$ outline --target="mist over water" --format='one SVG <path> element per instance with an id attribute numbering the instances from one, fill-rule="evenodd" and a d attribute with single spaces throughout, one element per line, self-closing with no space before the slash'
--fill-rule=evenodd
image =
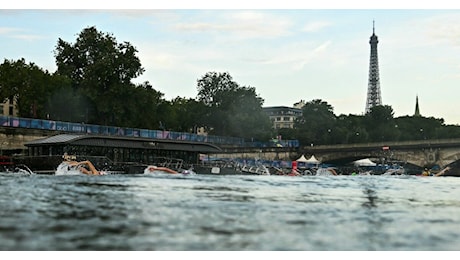
<path id="1" fill-rule="evenodd" d="M 202 251 L 231 250 L 299 250 L 303 251 L 350 250 L 458 250 L 460 245 L 460 193 L 459 188 L 460 178 L 450 177 L 380 176 L 306 176 L 302 177 L 233 175 L 222 176 L 208 175 L 113 175 L 97 176 L 13 175 L 0 173 L 0 250 L 154 250 L 169 251 L 198 250 Z"/>

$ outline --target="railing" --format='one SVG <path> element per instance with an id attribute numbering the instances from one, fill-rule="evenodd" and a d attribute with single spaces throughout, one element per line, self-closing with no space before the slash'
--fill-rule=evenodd
<path id="1" fill-rule="evenodd" d="M 7 127 L 46 130 L 73 133 L 90 134 L 94 134 L 114 136 L 139 137 L 157 139 L 181 140 L 188 141 L 205 142 L 219 145 L 248 146 L 258 145 L 258 147 L 267 147 L 268 145 L 275 146 L 275 144 L 268 142 L 253 143 L 255 142 L 247 143 L 243 138 L 233 137 L 227 137 L 208 135 L 200 135 L 192 133 L 179 132 L 158 130 L 154 130 L 131 128 L 97 125 L 49 120 L 24 118 L 8 116 L 0 116 L 0 126 Z M 281 145 L 296 145 L 297 148 L 299 145 L 297 140 L 287 140 L 281 141 Z"/>

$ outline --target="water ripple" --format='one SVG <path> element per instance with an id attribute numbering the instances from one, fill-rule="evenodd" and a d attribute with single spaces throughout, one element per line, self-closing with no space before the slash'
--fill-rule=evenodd
<path id="1" fill-rule="evenodd" d="M 460 235 L 456 231 L 460 223 L 458 216 L 460 212 L 460 178 L 436 178 L 361 176 L 314 176 L 302 177 L 280 176 L 214 176 L 210 175 L 178 176 L 116 175 L 98 176 L 16 176 L 0 174 L 0 250 L 393 250 L 458 250 Z"/>

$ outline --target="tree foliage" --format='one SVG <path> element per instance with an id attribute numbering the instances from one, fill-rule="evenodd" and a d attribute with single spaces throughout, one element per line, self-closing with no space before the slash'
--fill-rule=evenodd
<path id="1" fill-rule="evenodd" d="M 264 101 L 257 93 L 254 87 L 239 85 L 228 72 L 208 72 L 197 80 L 197 98 L 177 97 L 169 101 L 148 82 L 136 85 L 131 81 L 144 72 L 137 54 L 137 49 L 128 42 L 118 43 L 112 34 L 99 32 L 95 27 L 89 27 L 82 30 L 73 44 L 59 38 L 54 54 L 56 59 L 57 71 L 50 73 L 31 62 L 27 63 L 24 59 L 14 60 L 5 60 L 0 66 L 0 101 L 15 99 L 20 117 L 28 117 L 97 124 L 195 133 L 199 127 L 205 127 L 209 134 L 247 138 L 252 140 L 267 141 L 275 136 L 281 135 L 285 139 L 298 139 L 302 145 L 337 144 L 400 141 L 453 138 L 460 138 L 460 126 L 445 125 L 444 120 L 431 117 L 415 116 L 404 116 L 395 118 L 393 109 L 387 105 L 373 107 L 366 115 L 335 115 L 331 105 L 319 98 L 306 103 L 302 110 L 302 116 L 296 120 L 294 129 L 273 129 L 271 121 L 262 108 Z"/>
<path id="2" fill-rule="evenodd" d="M 207 106 L 208 110 L 204 115 L 206 120 L 205 122 L 209 130 L 216 135 L 237 136 L 246 138 L 257 139 L 266 139 L 270 137 L 271 127 L 271 123 L 268 117 L 262 109 L 263 99 L 257 95 L 255 88 L 251 87 L 240 86 L 233 79 L 229 73 L 208 72 L 201 78 L 197 80 L 197 86 L 198 92 L 197 99 Z"/>
<path id="3" fill-rule="evenodd" d="M 164 94 L 154 89 L 152 85 L 148 82 L 143 82 L 145 83 L 135 85 L 130 83 L 129 87 L 125 87 L 120 89 L 121 92 L 117 95 L 121 98 L 115 100 L 121 103 L 118 105 L 119 111 L 113 113 L 114 119 L 112 120 L 120 122 L 120 126 L 152 129 L 158 129 L 161 118 L 163 115 L 160 113 L 159 108 L 164 102 Z"/>
<path id="4" fill-rule="evenodd" d="M 224 107 L 228 106 L 231 101 L 227 98 L 227 94 L 236 91 L 239 87 L 228 72 L 219 73 L 215 72 L 207 72 L 202 78 L 198 79 L 197 84 L 197 88 L 198 92 L 197 97 L 199 101 L 203 102 L 206 106 L 213 107 Z"/>
<path id="5" fill-rule="evenodd" d="M 42 69 L 33 63 L 27 63 L 23 58 L 16 61 L 5 59 L 3 63 L 0 66 L 0 98 L 3 102 L 6 99 L 15 99 L 17 105 L 19 116 L 38 118 L 43 117 L 46 113 L 44 108 L 49 96 L 56 88 L 56 84 L 53 84 L 53 78 L 47 71 Z"/>
<path id="6" fill-rule="evenodd" d="M 319 99 L 316 99 L 306 103 L 302 110 L 302 116 L 296 120 L 295 125 L 299 132 L 299 137 L 306 142 L 313 144 L 324 144 L 326 139 L 330 138 L 329 134 L 330 135 L 335 124 L 336 118 L 333 111 L 333 107 L 326 102 Z"/>
<path id="7" fill-rule="evenodd" d="M 144 72 L 139 59 L 136 55 L 137 49 L 128 42 L 118 43 L 112 34 L 99 32 L 95 27 L 89 27 L 84 29 L 78 36 L 74 44 L 69 43 L 59 38 L 55 51 L 55 55 L 57 68 L 57 74 L 67 76 L 71 81 L 74 88 L 80 91 L 91 102 L 89 109 L 93 112 L 90 116 L 89 121 L 93 123 L 106 124 L 115 124 L 122 125 L 130 122 L 126 115 L 127 111 L 126 106 L 126 94 L 131 92 L 132 85 L 131 80 Z M 133 116 L 130 112 L 128 116 Z"/>
<path id="8" fill-rule="evenodd" d="M 331 106 L 327 102 L 320 100 L 312 100 L 305 105 L 303 109 L 303 115 L 295 121 L 295 128 L 287 132 L 291 138 L 298 139 L 304 147 L 313 144 L 342 144 L 376 142 L 390 142 L 433 139 L 460 138 L 460 127 L 451 125 L 446 126 L 443 119 L 437 119 L 432 117 L 414 116 L 404 116 L 395 118 L 393 109 L 390 105 L 374 106 L 366 115 L 335 115 Z M 278 130 L 278 133 L 282 133 L 286 130 Z"/>
<path id="9" fill-rule="evenodd" d="M 365 121 L 367 131 L 371 140 L 380 141 L 384 141 L 395 140 L 398 135 L 399 129 L 395 129 L 396 124 L 394 118 L 394 112 L 391 106 L 385 105 L 371 107 L 370 111 L 365 116 L 366 120 Z"/>
<path id="10" fill-rule="evenodd" d="M 56 86 L 51 89 L 55 89 L 52 91 L 48 90 L 49 94 L 45 105 L 46 119 L 50 118 L 54 120 L 73 122 L 86 122 L 88 114 L 92 111 L 87 110 L 90 107 L 86 98 L 79 91 L 72 88 L 70 80 L 66 77 L 55 74 L 52 76 L 52 80 L 51 84 Z"/>
<path id="11" fill-rule="evenodd" d="M 174 116 L 174 120 L 171 124 L 176 131 L 185 132 L 196 133 L 198 128 L 205 126 L 204 119 L 202 115 L 206 114 L 206 107 L 203 103 L 196 100 L 192 98 L 187 98 L 177 97 L 170 102 L 171 106 L 172 113 Z"/>

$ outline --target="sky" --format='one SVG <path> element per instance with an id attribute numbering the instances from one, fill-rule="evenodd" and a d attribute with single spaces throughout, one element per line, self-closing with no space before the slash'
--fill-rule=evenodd
<path id="1" fill-rule="evenodd" d="M 137 54 L 145 71 L 134 83 L 148 82 L 168 100 L 178 97 L 197 98 L 197 81 L 208 72 L 228 72 L 240 86 L 253 87 L 264 102 L 263 106 L 291 106 L 301 100 L 308 102 L 319 98 L 332 106 L 336 115 L 347 114 L 362 115 L 365 110 L 368 82 L 370 50 L 369 39 L 373 31 L 373 20 L 378 41 L 378 55 L 382 104 L 392 106 L 396 117 L 414 114 L 417 95 L 422 116 L 444 119 L 446 124 L 460 125 L 459 97 L 460 93 L 460 4 L 437 1 L 437 6 L 432 6 L 433 1 L 420 1 L 419 6 L 405 6 L 391 1 L 382 6 L 363 5 L 358 1 L 346 1 L 346 7 L 341 1 L 316 5 L 300 5 L 294 1 L 254 1 L 250 3 L 238 2 L 226 5 L 203 1 L 184 1 L 170 0 L 167 5 L 146 4 L 137 0 L 108 5 L 94 1 L 77 1 L 78 5 L 63 4 L 58 1 L 18 1 L 2 5 L 0 12 L 0 58 L 11 60 L 23 59 L 51 72 L 56 70 L 54 51 L 59 38 L 71 44 L 75 43 L 77 36 L 84 28 L 95 26 L 100 32 L 113 34 L 118 43 L 129 42 L 138 50 Z"/>

